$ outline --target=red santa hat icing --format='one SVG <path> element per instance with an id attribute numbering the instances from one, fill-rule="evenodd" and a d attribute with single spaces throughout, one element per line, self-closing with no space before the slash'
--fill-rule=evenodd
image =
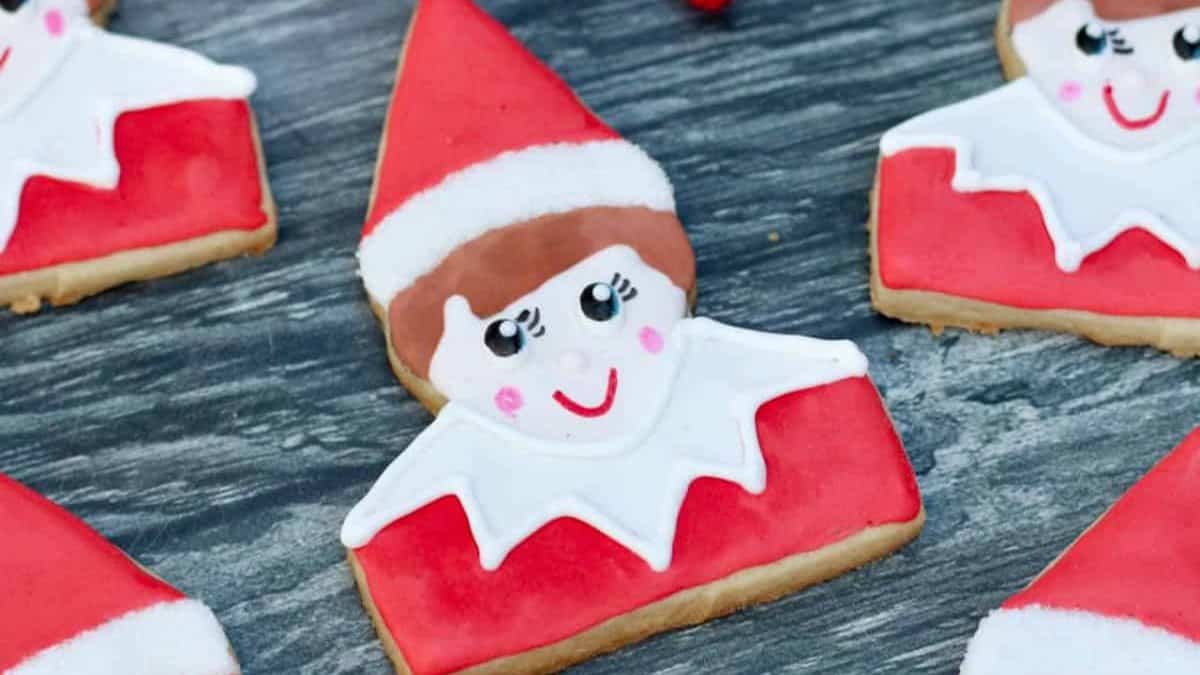
<path id="1" fill-rule="evenodd" d="M 419 0 L 402 57 L 379 164 L 376 191 L 359 250 L 360 271 L 371 299 L 385 310 L 393 297 L 436 266 L 455 248 L 495 229 L 547 215 L 591 207 L 644 207 L 658 211 L 674 211 L 673 187 L 659 165 L 637 147 L 625 141 L 582 104 L 569 86 L 470 0 Z"/>
<path id="2" fill-rule="evenodd" d="M 4 550 L 0 557 L 0 672 L 13 675 L 231 675 L 240 672 L 219 623 L 209 609 L 140 568 L 106 540 L 64 510 L 0 474 L 0 529 L 5 535 Z"/>
<path id="3" fill-rule="evenodd" d="M 1176 675 L 1200 673 L 1200 543 L 1200 429 L 1131 490 L 1032 585 L 983 621 L 970 646 L 961 675 L 1130 675 L 1135 674 Z"/>

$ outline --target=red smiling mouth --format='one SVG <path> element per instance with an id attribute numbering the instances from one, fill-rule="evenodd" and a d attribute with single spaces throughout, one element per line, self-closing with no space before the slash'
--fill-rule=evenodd
<path id="1" fill-rule="evenodd" d="M 579 404 L 561 391 L 556 391 L 552 398 L 568 411 L 578 416 L 588 418 L 597 418 L 606 414 L 610 411 L 615 400 L 618 386 L 618 371 L 614 368 L 610 368 L 606 393 L 603 403 L 594 407 L 590 407 Z"/>
<path id="2" fill-rule="evenodd" d="M 12 47 L 9 47 L 4 49 L 2 54 L 0 54 L 0 71 L 4 71 L 3 70 L 8 61 L 12 51 Z"/>
<path id="3" fill-rule="evenodd" d="M 1119 126 L 1127 130 L 1135 131 L 1147 129 L 1158 123 L 1164 115 L 1168 106 L 1170 95 L 1169 91 L 1163 93 L 1156 111 L 1153 115 L 1140 119 L 1130 119 L 1122 113 L 1115 99 L 1114 87 L 1110 84 L 1104 87 L 1104 100 L 1110 114 Z"/>

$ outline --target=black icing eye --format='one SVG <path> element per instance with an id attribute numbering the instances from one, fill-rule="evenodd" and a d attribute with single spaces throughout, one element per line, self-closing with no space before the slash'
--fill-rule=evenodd
<path id="1" fill-rule="evenodd" d="M 16 12 L 27 3 L 27 0 L 0 0 L 0 8 L 8 12 Z"/>
<path id="2" fill-rule="evenodd" d="M 484 340 L 487 347 L 498 357 L 506 358 L 514 356 L 524 348 L 526 343 L 525 333 L 517 322 L 506 319 L 501 319 L 491 323 L 486 330 Z"/>
<path id="3" fill-rule="evenodd" d="M 1200 25 L 1189 25 L 1179 30 L 1174 36 L 1173 45 L 1176 52 L 1180 59 L 1187 61 L 1193 61 L 1200 60 Z"/>
<path id="4" fill-rule="evenodd" d="M 1089 56 L 1096 56 L 1104 53 L 1108 46 L 1108 36 L 1103 26 L 1096 23 L 1088 23 L 1081 28 L 1076 36 L 1076 44 L 1080 51 Z"/>
<path id="5" fill-rule="evenodd" d="M 619 314 L 621 307 L 621 299 L 615 289 L 609 283 L 597 282 L 586 287 L 580 297 L 580 306 L 584 315 L 593 321 L 602 322 L 610 321 Z"/>

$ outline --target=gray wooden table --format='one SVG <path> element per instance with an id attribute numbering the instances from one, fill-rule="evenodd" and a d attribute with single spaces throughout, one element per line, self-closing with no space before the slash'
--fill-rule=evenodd
<path id="1" fill-rule="evenodd" d="M 919 542 L 880 564 L 779 602 L 690 630 L 671 633 L 582 666 L 579 673 L 954 673 L 978 618 L 1024 584 L 1200 420 L 1200 366 L 1146 350 L 1108 350 L 1072 338 L 1032 332 L 984 338 L 955 332 L 939 337 L 877 317 L 869 308 L 865 221 L 879 135 L 909 115 L 983 91 L 1001 82 L 990 39 L 995 0 L 743 0 L 726 18 L 701 17 L 677 0 L 481 0 L 486 7 L 572 83 L 600 115 L 663 161 L 677 185 L 682 214 L 699 256 L 701 314 L 762 330 L 856 339 L 865 350 L 920 476 L 930 520 Z M 197 48 L 221 60 L 251 66 L 262 79 L 256 102 L 281 218 L 280 245 L 265 258 L 224 263 L 172 279 L 135 285 L 32 318 L 0 317 L 0 468 L 74 510 L 149 567 L 216 608 L 248 673 L 389 673 L 387 662 L 360 605 L 337 538 L 340 521 L 386 465 L 431 420 L 388 372 L 383 341 L 356 277 L 354 259 L 381 126 L 411 0 L 125 0 L 113 29 Z"/>

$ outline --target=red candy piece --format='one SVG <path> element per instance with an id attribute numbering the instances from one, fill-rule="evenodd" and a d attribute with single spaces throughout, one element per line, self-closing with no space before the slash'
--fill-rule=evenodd
<path id="1" fill-rule="evenodd" d="M 689 0 L 689 4 L 695 8 L 703 11 L 714 12 L 724 11 L 730 5 L 732 0 Z"/>

